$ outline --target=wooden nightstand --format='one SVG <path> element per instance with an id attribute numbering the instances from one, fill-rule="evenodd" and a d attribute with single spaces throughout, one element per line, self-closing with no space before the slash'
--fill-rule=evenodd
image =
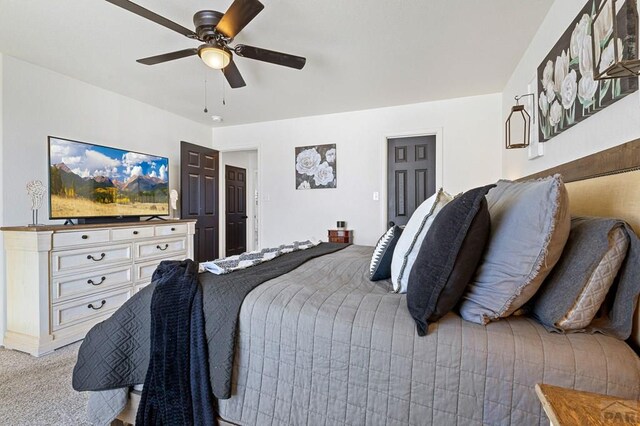
<path id="1" fill-rule="evenodd" d="M 592 393 L 580 391 L 544 384 L 537 384 L 535 387 L 538 397 L 541 402 L 545 412 L 549 418 L 552 426 L 585 425 L 640 425 L 640 401 L 628 400 Z"/>
<path id="2" fill-rule="evenodd" d="M 353 243 L 353 230 L 328 230 L 328 236 L 329 242 L 334 243 Z"/>

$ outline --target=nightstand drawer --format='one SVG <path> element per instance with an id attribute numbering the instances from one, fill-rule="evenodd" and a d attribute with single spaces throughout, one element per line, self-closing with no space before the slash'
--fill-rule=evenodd
<path id="1" fill-rule="evenodd" d="M 97 271 L 80 274 L 73 274 L 69 276 L 55 277 L 51 280 L 51 296 L 54 303 L 64 300 L 94 293 L 115 287 L 133 283 L 132 266 L 127 266 L 114 269 L 102 269 Z"/>
<path id="2" fill-rule="evenodd" d="M 329 242 L 334 243 L 353 243 L 353 230 L 328 230 L 328 238 Z"/>
<path id="3" fill-rule="evenodd" d="M 131 244 L 118 245 L 98 247 L 91 249 L 52 252 L 51 256 L 52 270 L 53 275 L 56 275 L 84 268 L 98 268 L 109 264 L 129 262 L 132 260 L 132 248 Z"/>
<path id="4" fill-rule="evenodd" d="M 76 301 L 63 303 L 53 306 L 53 331 L 79 323 L 114 311 L 132 296 L 132 288 L 129 287 L 118 291 L 104 293 L 81 299 Z"/>
<path id="5" fill-rule="evenodd" d="M 109 242 L 110 238 L 109 231 L 108 229 L 104 229 L 100 230 L 91 230 L 55 233 L 53 235 L 53 249 L 64 247 L 84 245 Z"/>

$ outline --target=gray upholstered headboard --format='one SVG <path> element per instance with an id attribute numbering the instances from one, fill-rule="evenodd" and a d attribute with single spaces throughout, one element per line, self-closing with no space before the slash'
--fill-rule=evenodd
<path id="1" fill-rule="evenodd" d="M 636 233 L 640 236 L 640 139 L 619 146 L 525 177 L 520 180 L 542 177 L 557 173 L 562 174 L 568 191 L 572 215 L 612 217 L 624 219 L 632 226 Z M 629 342 L 640 355 L 640 307 L 638 302 L 634 316 L 634 328 Z"/>

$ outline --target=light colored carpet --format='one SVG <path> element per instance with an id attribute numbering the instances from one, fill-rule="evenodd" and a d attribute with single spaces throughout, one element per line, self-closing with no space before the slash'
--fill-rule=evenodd
<path id="1" fill-rule="evenodd" d="M 33 357 L 27 354 L 0 348 L 0 425 L 89 425 L 86 415 L 86 407 L 88 394 L 74 391 L 71 385 L 72 370 L 75 364 L 80 343 L 76 343 L 59 349 L 52 353 L 39 358 Z"/>

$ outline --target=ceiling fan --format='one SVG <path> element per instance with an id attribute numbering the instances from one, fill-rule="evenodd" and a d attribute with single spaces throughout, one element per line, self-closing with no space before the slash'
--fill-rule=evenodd
<path id="1" fill-rule="evenodd" d="M 257 0 L 235 0 L 224 14 L 216 11 L 206 10 L 196 12 L 193 18 L 195 32 L 178 24 L 128 0 L 106 0 L 106 1 L 179 33 L 189 38 L 203 43 L 197 48 L 191 48 L 136 60 L 144 65 L 153 65 L 195 55 L 199 56 L 205 64 L 214 69 L 221 69 L 231 88 L 238 88 L 247 85 L 234 62 L 232 52 L 238 56 L 302 70 L 307 60 L 302 57 L 241 44 L 233 46 L 229 45 L 237 35 L 265 6 Z"/>

